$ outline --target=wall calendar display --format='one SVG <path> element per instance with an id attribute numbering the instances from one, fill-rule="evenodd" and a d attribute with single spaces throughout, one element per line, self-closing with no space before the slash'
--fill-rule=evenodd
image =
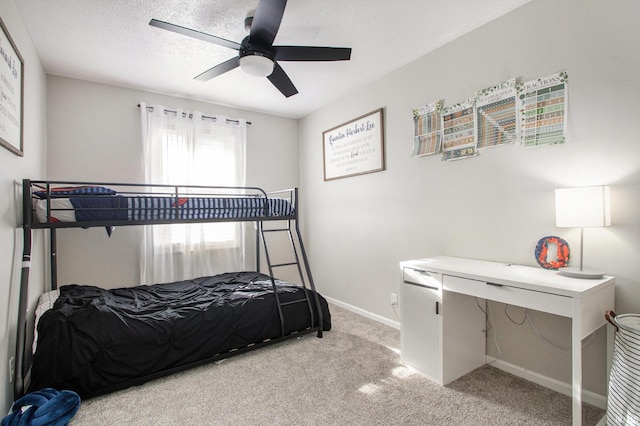
<path id="1" fill-rule="evenodd" d="M 470 99 L 462 103 L 449 107 L 445 107 L 442 114 L 443 128 L 444 135 L 443 140 L 443 160 L 445 161 L 469 157 L 477 155 L 476 146 L 476 123 L 474 109 L 474 100 Z"/>
<path id="2" fill-rule="evenodd" d="M 480 149 L 502 145 L 515 141 L 517 136 L 516 127 L 516 102 L 517 92 L 515 78 L 501 84 L 483 90 L 476 94 L 477 134 L 477 148 Z"/>
<path id="3" fill-rule="evenodd" d="M 414 139 L 413 156 L 421 156 L 437 154 L 441 152 L 442 146 L 441 119 L 442 100 L 439 100 L 423 107 L 413 109 L 414 129 Z"/>
<path id="4" fill-rule="evenodd" d="M 568 77 L 566 72 L 561 72 L 550 76 L 523 83 L 519 91 L 521 136 L 520 141 L 521 145 L 528 146 L 563 143 L 565 139 L 566 128 L 567 90 Z"/>
<path id="5" fill-rule="evenodd" d="M 412 157 L 419 157 L 441 153 L 443 161 L 473 157 L 485 148 L 500 146 L 514 142 L 523 147 L 564 143 L 567 126 L 567 95 L 568 75 L 566 70 L 552 75 L 523 83 L 517 83 L 515 78 L 476 92 L 473 98 L 452 106 L 443 106 L 443 99 L 423 107 L 413 109 L 414 135 Z"/>

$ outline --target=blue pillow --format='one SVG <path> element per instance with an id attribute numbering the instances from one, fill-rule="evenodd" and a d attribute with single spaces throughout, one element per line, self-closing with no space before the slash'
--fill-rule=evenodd
<path id="1" fill-rule="evenodd" d="M 72 195 L 76 196 L 89 195 L 115 195 L 116 191 L 107 187 L 97 186 L 77 186 L 73 187 L 64 187 L 50 188 L 49 192 L 51 198 L 56 198 L 67 197 Z M 46 199 L 47 195 L 47 190 L 39 191 L 33 193 L 37 198 Z"/>
<path id="2" fill-rule="evenodd" d="M 2 419 L 2 426 L 24 425 L 41 426 L 62 426 L 67 425 L 77 412 L 81 403 L 80 397 L 75 392 L 68 390 L 59 391 L 51 388 L 46 388 L 38 391 L 27 394 L 15 401 L 11 408 L 11 412 L 7 416 Z"/>

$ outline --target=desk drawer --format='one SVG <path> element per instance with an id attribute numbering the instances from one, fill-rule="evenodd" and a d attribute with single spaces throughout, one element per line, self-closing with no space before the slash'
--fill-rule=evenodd
<path id="1" fill-rule="evenodd" d="M 436 290 L 440 290 L 442 286 L 441 285 L 441 281 L 440 274 L 412 268 L 404 267 L 403 270 L 403 282 L 408 284 L 412 284 L 430 288 Z"/>
<path id="2" fill-rule="evenodd" d="M 551 313 L 568 317 L 572 317 L 572 298 L 553 294 L 530 290 L 504 285 L 495 284 L 448 275 L 443 275 L 443 290 L 460 293 L 485 299 Z"/>

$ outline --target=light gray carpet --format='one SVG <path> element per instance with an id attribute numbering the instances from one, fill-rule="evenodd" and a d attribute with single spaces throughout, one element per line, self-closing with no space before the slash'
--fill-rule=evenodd
<path id="1" fill-rule="evenodd" d="M 515 377 L 489 366 L 480 368 L 445 387 L 441 387 L 406 368 L 399 361 L 399 331 L 332 305 L 333 329 L 319 339 L 312 334 L 167 377 L 119 392 L 84 401 L 71 426 L 124 424 L 134 425 L 385 425 L 571 425 L 571 398 Z M 604 414 L 603 410 L 585 405 L 583 409 L 583 425 L 595 425 Z"/>

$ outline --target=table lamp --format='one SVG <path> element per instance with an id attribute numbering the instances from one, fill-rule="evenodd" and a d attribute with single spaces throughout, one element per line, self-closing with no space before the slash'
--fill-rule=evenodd
<path id="1" fill-rule="evenodd" d="M 583 236 L 585 227 L 593 227 L 610 226 L 610 217 L 609 186 L 590 186 L 588 187 L 564 188 L 555 190 L 556 222 L 556 227 L 577 227 L 581 228 L 580 241 L 580 267 L 563 267 L 558 270 L 559 274 L 572 277 L 597 279 L 603 277 L 603 272 L 583 268 Z"/>

